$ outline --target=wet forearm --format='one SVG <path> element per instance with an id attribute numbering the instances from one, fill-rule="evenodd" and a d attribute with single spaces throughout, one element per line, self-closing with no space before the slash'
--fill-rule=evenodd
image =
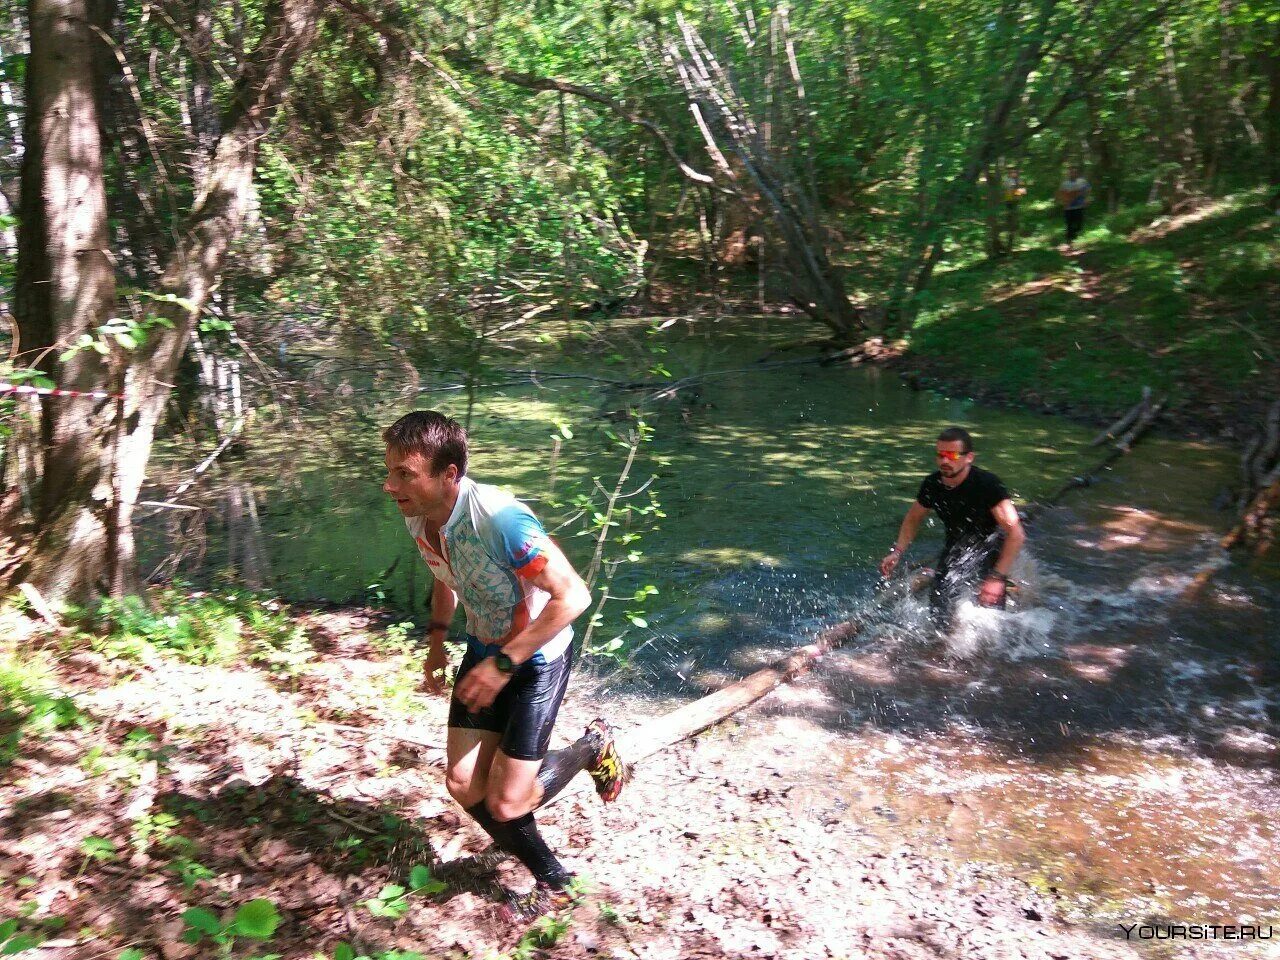
<path id="1" fill-rule="evenodd" d="M 452 620 L 458 604 L 457 595 L 449 586 L 438 579 L 433 586 L 431 598 L 431 620 L 434 627 L 429 630 L 429 644 L 433 647 L 441 646 L 449 624 Z"/>
<path id="2" fill-rule="evenodd" d="M 1025 533 L 1020 525 L 1019 525 L 1005 531 L 1005 539 L 998 559 L 994 569 L 996 573 L 1007 577 L 1025 541 Z"/>
<path id="3" fill-rule="evenodd" d="M 590 603 L 590 595 L 584 587 L 581 596 L 576 590 L 561 596 L 553 596 L 540 613 L 525 629 L 503 645 L 503 650 L 515 663 L 521 663 L 529 659 L 539 649 L 555 637 L 578 617 Z"/>
<path id="4" fill-rule="evenodd" d="M 915 538 L 924 519 L 924 515 L 912 509 L 904 518 L 899 530 L 895 544 L 895 549 L 899 552 L 905 552 Z"/>

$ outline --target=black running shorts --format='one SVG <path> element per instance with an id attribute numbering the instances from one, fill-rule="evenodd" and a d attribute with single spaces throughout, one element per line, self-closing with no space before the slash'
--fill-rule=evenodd
<path id="1" fill-rule="evenodd" d="M 453 697 L 450 706 L 448 727 L 492 731 L 502 734 L 500 745 L 503 753 L 514 759 L 541 760 L 547 755 L 553 725 L 566 690 L 572 663 L 572 645 L 559 657 L 549 662 L 539 654 L 520 665 L 489 707 L 473 712 L 458 700 L 456 691 L 459 683 L 472 668 L 499 649 L 496 645 L 487 646 L 469 636 L 467 650 L 455 676 Z"/>

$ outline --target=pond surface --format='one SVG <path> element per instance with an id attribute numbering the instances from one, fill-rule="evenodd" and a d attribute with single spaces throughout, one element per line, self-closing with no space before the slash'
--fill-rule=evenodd
<path id="1" fill-rule="evenodd" d="M 640 445 L 623 489 L 638 512 L 613 515 L 630 543 L 606 543 L 602 571 L 616 570 L 593 646 L 617 636 L 637 654 L 626 671 L 600 666 L 602 691 L 661 700 L 694 696 L 756 668 L 819 630 L 864 608 L 877 585 L 874 564 L 886 551 L 921 478 L 932 469 L 932 441 L 941 427 L 958 422 L 975 433 L 979 463 L 1001 476 L 1021 504 L 1041 499 L 1102 456 L 1087 446 L 1094 432 L 1062 419 L 979 406 L 967 400 L 911 391 L 890 370 L 759 363 L 770 338 L 739 327 L 679 323 L 663 329 L 638 325 L 626 350 L 588 344 L 500 361 L 511 368 L 599 379 L 515 376 L 476 391 L 472 408 L 455 375 L 423 373 L 420 396 L 402 394 L 403 374 L 358 367 L 311 378 L 312 390 L 350 392 L 348 413 L 304 419 L 302 430 L 252 434 L 249 450 L 199 488 L 202 513 L 170 511 L 142 522 L 142 550 L 153 567 L 179 550 L 178 573 L 201 583 L 229 573 L 268 585 L 288 600 L 387 601 L 421 623 L 428 577 L 393 505 L 383 494 L 380 429 L 409 409 L 434 407 L 471 421 L 473 478 L 505 486 L 531 503 L 582 570 L 588 569 L 597 541 L 591 517 L 602 510 L 627 457 L 625 407 L 640 400 L 653 437 Z M 891 829 L 944 835 L 952 854 L 1013 864 L 1033 881 L 1072 892 L 1085 915 L 1123 922 L 1280 923 L 1278 682 L 1266 674 L 1280 663 L 1280 575 L 1274 565 L 1224 560 L 1215 544 L 1231 517 L 1211 506 L 1235 478 L 1232 453 L 1201 443 L 1149 438 L 1091 488 L 1037 518 L 1016 576 L 1025 583 L 1010 613 L 967 609 L 945 641 L 929 635 L 917 600 L 892 607 L 864 637 L 762 709 L 797 714 L 840 734 L 851 785 L 869 777 L 896 798 L 890 815 L 858 809 L 854 787 L 842 803 Z M 669 399 L 603 381 L 653 380 L 659 366 L 673 377 L 716 374 Z M 168 489 L 199 456 L 171 445 L 162 452 L 154 479 Z M 927 526 L 910 557 L 927 564 L 941 547 L 941 530 Z M 619 360 L 645 351 L 643 365 Z"/>

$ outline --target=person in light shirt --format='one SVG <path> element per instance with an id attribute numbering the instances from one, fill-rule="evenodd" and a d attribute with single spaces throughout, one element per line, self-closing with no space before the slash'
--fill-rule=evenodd
<path id="1" fill-rule="evenodd" d="M 1080 169 L 1073 166 L 1057 192 L 1057 198 L 1063 210 L 1065 227 L 1065 235 L 1067 247 L 1073 245 L 1074 241 L 1083 231 L 1085 223 L 1085 214 L 1091 188 L 1089 182 L 1083 178 Z"/>
<path id="2" fill-rule="evenodd" d="M 459 604 L 465 609 L 467 650 L 456 675 L 448 719 L 446 789 L 500 847 L 523 862 L 537 880 L 533 893 L 510 904 L 513 914 L 524 919 L 561 907 L 571 899 L 572 878 L 538 832 L 533 810 L 553 799 L 580 771 L 587 770 L 604 802 L 616 801 L 626 776 L 607 722 L 597 718 L 577 741 L 562 750 L 548 752 L 553 725 L 568 684 L 574 654 L 572 622 L 590 605 L 591 592 L 527 506 L 495 487 L 476 483 L 467 475 L 468 441 L 460 423 L 432 410 L 406 414 L 384 431 L 387 478 L 382 489 L 393 499 L 434 578 L 424 682 L 429 691 L 443 692 L 446 662 L 443 641 Z"/>

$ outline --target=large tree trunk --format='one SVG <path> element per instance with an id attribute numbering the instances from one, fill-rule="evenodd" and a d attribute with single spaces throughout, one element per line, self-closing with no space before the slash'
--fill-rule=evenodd
<path id="1" fill-rule="evenodd" d="M 29 7 L 30 54 L 27 67 L 26 104 L 15 309 L 25 359 L 36 364 L 64 388 L 86 391 L 101 389 L 119 366 L 90 349 L 81 349 L 62 361 L 62 352 L 109 320 L 115 299 L 99 123 L 99 95 L 94 68 L 102 8 L 89 0 L 31 0 Z M 79 595 L 86 579 L 75 571 L 91 569 L 100 577 L 110 532 L 113 403 L 84 397 L 46 397 L 43 401 L 38 449 L 30 452 L 40 469 L 41 485 L 35 508 L 36 533 L 29 573 L 48 596 Z"/>
<path id="2" fill-rule="evenodd" d="M 126 589 L 136 570 L 131 515 L 143 481 L 157 423 L 164 408 L 178 363 L 199 315 L 222 268 L 229 247 L 240 228 L 249 202 L 258 146 L 283 95 L 292 67 L 315 35 L 321 8 L 320 0 L 285 0 L 270 5 L 261 45 L 242 70 L 218 141 L 192 211 L 160 281 L 160 293 L 168 299 L 157 310 L 173 327 L 152 329 L 146 342 L 128 357 L 127 377 L 117 378 L 124 394 L 113 431 L 111 417 L 83 402 L 47 406 L 45 417 L 52 438 L 73 437 L 79 442 L 62 442 L 49 448 L 43 487 L 43 511 L 38 534 L 22 573 L 49 597 L 59 598 Z M 68 383 L 65 367 L 60 378 L 63 386 L 100 387 L 105 378 L 100 364 Z M 18 288 L 36 301 L 45 294 L 28 270 Z M 111 297 L 97 294 L 95 318 L 107 316 Z M 108 264 L 104 226 L 102 236 L 92 246 Z M 26 240 L 34 257 L 45 244 L 28 234 Z M 97 354 L 82 350 L 83 363 L 93 363 Z M 86 411 L 95 415 L 93 429 L 75 426 L 90 421 Z M 23 326 L 23 345 L 35 342 Z M 78 549 L 67 550 L 69 531 Z M 75 330 L 86 330 L 87 318 Z M 48 333 L 42 342 L 53 343 Z"/>

